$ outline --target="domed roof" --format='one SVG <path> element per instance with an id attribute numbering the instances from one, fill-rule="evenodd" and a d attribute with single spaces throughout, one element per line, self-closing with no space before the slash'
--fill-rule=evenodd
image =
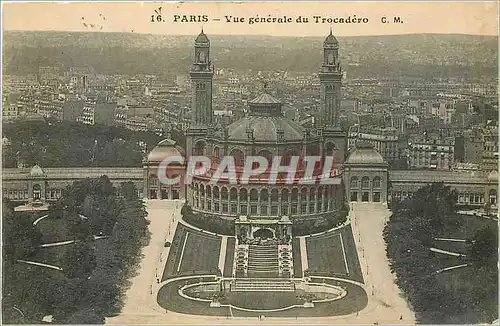
<path id="1" fill-rule="evenodd" d="M 488 181 L 494 182 L 498 182 L 498 171 L 494 170 L 489 173 L 488 178 L 487 176 Z"/>
<path id="2" fill-rule="evenodd" d="M 355 147 L 349 155 L 346 161 L 347 164 L 363 164 L 367 165 L 372 164 L 386 164 L 384 159 L 379 152 L 374 149 L 373 145 L 366 142 L 357 142 Z"/>
<path id="3" fill-rule="evenodd" d="M 249 101 L 247 102 L 250 104 L 281 104 L 281 101 L 280 101 L 269 94 L 264 92 L 264 93 Z"/>
<path id="4" fill-rule="evenodd" d="M 338 44 L 338 41 L 334 35 L 333 36 L 332 29 L 330 29 L 330 33 L 326 38 L 324 42 L 324 44 Z"/>
<path id="5" fill-rule="evenodd" d="M 204 32 L 202 28 L 202 30 L 201 33 L 198 35 L 195 41 L 195 43 L 209 43 L 209 40 L 207 36 Z"/>
<path id="6" fill-rule="evenodd" d="M 299 141 L 303 139 L 303 128 L 294 122 L 283 117 L 271 116 L 248 115 L 228 126 L 228 136 L 229 140 L 246 141 L 248 140 L 248 133 L 252 132 L 255 141 L 271 142 L 275 142 L 280 139 L 288 141 Z"/>
<path id="7" fill-rule="evenodd" d="M 33 166 L 30 172 L 30 176 L 33 177 L 43 177 L 44 175 L 44 173 L 41 167 L 37 164 Z"/>
<path id="8" fill-rule="evenodd" d="M 166 139 L 159 142 L 157 146 L 150 152 L 147 158 L 147 162 L 153 162 L 158 163 L 164 160 L 169 157 L 176 156 L 180 156 L 184 157 L 185 155 L 184 149 L 180 146 L 172 139 Z"/>

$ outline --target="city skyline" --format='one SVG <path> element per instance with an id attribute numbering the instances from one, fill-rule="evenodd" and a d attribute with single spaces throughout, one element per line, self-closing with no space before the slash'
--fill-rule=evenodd
<path id="1" fill-rule="evenodd" d="M 175 35 L 196 35 L 202 28 L 212 35 L 296 36 L 300 37 L 323 36 L 332 28 L 335 35 L 342 36 L 398 35 L 427 33 L 438 34 L 464 34 L 498 36 L 498 2 L 455 2 L 451 7 L 449 2 L 422 3 L 418 2 L 386 2 L 382 3 L 368 2 L 359 3 L 345 2 L 330 2 L 317 4 L 313 7 L 303 2 L 287 6 L 277 2 L 263 3 L 139 3 L 135 2 L 123 3 L 21 3 L 11 2 L 3 5 L 3 30 L 40 31 L 94 32 L 130 32 L 144 34 Z M 291 19 L 291 23 L 248 23 L 249 18 L 285 18 Z M 331 23 L 330 18 L 349 18 L 368 18 L 368 23 L 345 24 Z M 197 16 L 197 22 L 181 22 L 183 14 Z M 162 22 L 150 22 L 156 19 L 158 7 L 162 6 Z M 296 23 L 298 16 L 309 18 L 309 23 Z M 245 22 L 234 22 L 234 17 L 245 18 Z M 387 23 L 381 23 L 382 16 L 387 18 Z M 226 22 L 226 16 L 230 16 L 231 23 Z M 202 15 L 207 15 L 207 21 L 203 21 Z M 173 22 L 178 15 L 178 22 Z M 398 16 L 403 23 L 397 21 Z"/>

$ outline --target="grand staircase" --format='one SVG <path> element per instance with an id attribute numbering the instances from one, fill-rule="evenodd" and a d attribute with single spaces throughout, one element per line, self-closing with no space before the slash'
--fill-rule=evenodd
<path id="1" fill-rule="evenodd" d="M 232 283 L 231 287 L 231 291 L 246 292 L 293 292 L 295 289 L 294 283 L 289 279 L 281 279 L 283 280 L 275 279 L 250 279 L 245 278 L 241 279 L 237 279 Z"/>
<path id="2" fill-rule="evenodd" d="M 272 278 L 279 277 L 278 250 L 278 245 L 250 245 L 248 252 L 248 278 Z"/>

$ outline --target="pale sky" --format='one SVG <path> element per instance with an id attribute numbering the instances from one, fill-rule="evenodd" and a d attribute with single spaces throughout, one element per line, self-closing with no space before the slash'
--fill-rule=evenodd
<path id="1" fill-rule="evenodd" d="M 248 2 L 244 3 L 214 2 L 188 3 L 162 2 L 108 2 L 90 3 L 86 2 L 58 3 L 51 2 L 13 3 L 3 3 L 3 29 L 8 30 L 129 32 L 174 35 L 196 35 L 202 27 L 208 35 L 260 35 L 283 36 L 324 36 L 332 26 L 335 35 L 344 36 L 425 33 L 442 33 L 492 35 L 498 35 L 498 1 L 452 2 L 335 2 L 319 1 L 317 2 Z M 359 18 L 368 18 L 369 23 L 363 24 L 316 23 L 313 15 L 328 18 L 355 16 Z M 273 23 L 257 23 L 250 25 L 248 21 L 250 17 L 281 17 L 286 16 L 293 21 L 285 24 Z M 208 15 L 208 22 L 174 22 L 174 15 Z M 164 22 L 151 23 L 151 16 L 160 5 Z M 225 16 L 244 17 L 244 23 L 227 23 Z M 309 17 L 309 23 L 296 23 L 298 16 Z M 394 16 L 401 17 L 402 23 L 394 23 Z M 388 23 L 381 23 L 382 17 L 387 17 Z"/>

